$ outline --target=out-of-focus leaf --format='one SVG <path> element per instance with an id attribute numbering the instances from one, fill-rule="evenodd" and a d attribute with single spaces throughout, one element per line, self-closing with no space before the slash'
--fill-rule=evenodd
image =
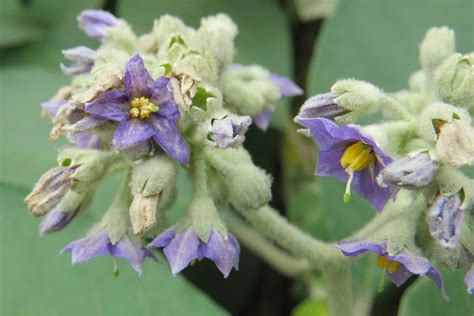
<path id="1" fill-rule="evenodd" d="M 3 210 L 0 214 L 0 247 L 2 255 L 2 262 L 0 266 L 1 291 L 0 306 L 3 315 L 36 315 L 40 316 L 63 315 L 217 315 L 228 315 L 225 311 L 216 305 L 211 300 L 180 277 L 172 277 L 167 265 L 147 259 L 144 264 L 144 273 L 140 278 L 125 260 L 119 260 L 120 276 L 114 277 L 112 271 L 112 257 L 100 257 L 72 267 L 70 255 L 60 255 L 59 251 L 69 242 L 82 237 L 97 216 L 92 212 L 84 214 L 75 219 L 65 231 L 39 238 L 37 228 L 38 221 L 29 216 L 22 201 L 27 191 L 13 186 L 0 184 L 0 199 Z M 98 196 L 104 202 L 112 196 L 110 188 L 117 186 L 118 180 L 115 176 L 113 185 L 106 185 L 110 189 L 100 190 Z M 99 203 L 95 206 L 105 205 L 107 203 Z"/>
<path id="2" fill-rule="evenodd" d="M 42 31 L 29 19 L 23 14 L 20 1 L 10 0 L 2 0 L 0 4 L 1 8 L 0 13 L 0 49 L 2 49 L 14 47 L 37 40 L 42 36 Z"/>
<path id="3" fill-rule="evenodd" d="M 452 315 L 461 316 L 472 316 L 474 312 L 474 300 L 472 296 L 467 293 L 463 279 L 464 275 L 467 271 L 465 269 L 456 272 L 445 270 L 440 271 L 444 278 L 446 289 L 450 298 L 449 302 L 444 301 L 441 297 L 439 290 L 430 278 L 419 278 L 405 293 L 402 298 L 398 316 L 423 316 L 421 315 L 440 316 Z"/>
<path id="4" fill-rule="evenodd" d="M 292 312 L 290 316 L 328 316 L 329 314 L 327 301 L 320 299 L 313 299 L 309 298 L 298 304 Z"/>

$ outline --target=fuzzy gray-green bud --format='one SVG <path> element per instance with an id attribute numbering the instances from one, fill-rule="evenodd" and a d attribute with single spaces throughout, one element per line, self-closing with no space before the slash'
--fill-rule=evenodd
<path id="1" fill-rule="evenodd" d="M 444 25 L 443 27 L 434 27 L 429 29 L 420 45 L 420 63 L 429 76 L 431 77 L 435 69 L 449 56 L 455 52 L 455 36 L 453 31 Z"/>
<path id="2" fill-rule="evenodd" d="M 225 150 L 214 150 L 208 154 L 208 160 L 211 165 L 221 176 L 227 188 L 229 202 L 235 207 L 239 209 L 256 209 L 268 203 L 271 199 L 271 185 L 272 179 L 264 170 L 254 165 L 248 153 L 243 148 L 229 148 Z"/>

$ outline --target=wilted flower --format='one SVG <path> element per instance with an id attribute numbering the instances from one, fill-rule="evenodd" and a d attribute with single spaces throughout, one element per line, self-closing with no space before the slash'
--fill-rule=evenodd
<path id="1" fill-rule="evenodd" d="M 81 263 L 98 256 L 109 256 L 126 259 L 134 269 L 136 271 L 140 274 L 142 273 L 141 264 L 147 256 L 153 258 L 153 256 L 147 249 L 135 244 L 126 234 L 117 242 L 115 244 L 111 242 L 109 235 L 106 231 L 102 230 L 93 234 L 68 244 L 61 252 L 62 254 L 67 253 L 71 253 L 72 257 L 72 264 Z"/>
<path id="2" fill-rule="evenodd" d="M 294 119 L 296 120 L 299 118 L 319 118 L 317 117 L 333 120 L 337 117 L 348 113 L 350 111 L 336 104 L 334 100 L 339 96 L 339 93 L 329 92 L 315 95 L 306 100 L 301 107 L 298 116 Z"/>
<path id="3" fill-rule="evenodd" d="M 190 264 L 193 260 L 207 258 L 213 261 L 221 273 L 227 278 L 232 268 L 238 269 L 239 256 L 240 252 L 240 247 L 236 239 L 229 233 L 225 239 L 216 230 L 212 230 L 208 240 L 206 241 L 201 240 L 193 229 L 189 228 L 182 232 L 177 232 L 175 227 L 171 227 L 162 233 L 147 246 L 149 247 L 160 248 L 164 248 L 164 253 L 170 264 L 174 276 L 180 272 Z"/>
<path id="4" fill-rule="evenodd" d="M 78 46 L 73 48 L 62 51 L 64 57 L 72 62 L 69 66 L 63 65 L 65 64 L 60 64 L 61 69 L 64 74 L 71 75 L 75 75 L 90 72 L 93 66 L 96 53 L 95 51 L 87 47 L 82 46 Z"/>
<path id="5" fill-rule="evenodd" d="M 449 249 L 454 249 L 458 242 L 461 232 L 461 225 L 463 221 L 464 214 L 460 207 L 462 202 L 458 193 L 450 196 L 438 195 L 429 207 L 426 218 L 427 220 L 430 233 L 440 245 Z"/>
<path id="6" fill-rule="evenodd" d="M 108 12 L 100 10 L 85 10 L 77 17 L 79 24 L 80 28 L 89 36 L 98 40 L 102 40 L 106 38 L 106 34 L 107 28 L 112 27 L 117 25 L 119 21 L 115 16 Z"/>
<path id="7" fill-rule="evenodd" d="M 125 91 L 110 91 L 102 94 L 92 102 L 85 105 L 86 112 L 100 118 L 121 122 L 114 135 L 112 144 L 120 149 L 131 148 L 146 142 L 153 138 L 168 155 L 182 164 L 189 164 L 189 148 L 179 131 L 177 125 L 179 114 L 177 106 L 172 97 L 167 78 L 161 77 L 154 81 L 145 68 L 143 61 L 139 55 L 135 55 L 127 62 L 125 73 Z"/>
<path id="8" fill-rule="evenodd" d="M 437 174 L 439 169 L 439 164 L 430 158 L 429 154 L 425 153 L 420 153 L 413 156 L 407 157 L 394 161 L 384 168 L 377 178 L 380 185 L 395 185 L 401 187 L 414 188 L 423 187 L 429 185 Z"/>
<path id="9" fill-rule="evenodd" d="M 233 147 L 240 145 L 245 141 L 245 134 L 252 121 L 251 117 L 247 116 L 239 116 L 231 114 L 221 119 L 217 119 L 213 121 L 211 131 L 210 138 L 215 141 L 218 147 L 222 148 Z"/>
<path id="10" fill-rule="evenodd" d="M 35 185 L 32 191 L 25 199 L 26 204 L 31 213 L 35 216 L 43 216 L 57 206 L 63 197 L 73 184 L 73 175 L 77 167 L 69 166 L 67 167 L 57 167 L 49 170 L 43 175 L 41 177 Z"/>
<path id="11" fill-rule="evenodd" d="M 444 288 L 444 282 L 438 270 L 431 265 L 428 259 L 413 253 L 406 248 L 395 254 L 389 254 L 387 250 L 387 246 L 386 242 L 375 242 L 355 240 L 345 240 L 338 243 L 335 247 L 342 251 L 345 256 L 354 257 L 369 251 L 374 252 L 377 256 L 377 265 L 381 268 L 386 271 L 389 278 L 395 285 L 399 286 L 408 280 L 413 275 L 426 276 L 432 279 L 437 285 L 439 287 L 444 298 L 448 299 L 447 295 Z"/>
<path id="12" fill-rule="evenodd" d="M 302 125 L 309 129 L 316 140 L 320 149 L 319 158 L 317 169 L 317 174 L 324 176 L 333 176 L 347 183 L 344 198 L 346 202 L 350 200 L 350 195 L 351 187 L 360 195 L 366 199 L 378 210 L 382 210 L 390 197 L 394 193 L 392 187 L 382 187 L 377 184 L 376 177 L 385 166 L 389 164 L 392 160 L 389 156 L 384 153 L 370 137 L 362 134 L 356 125 L 339 126 L 327 119 L 321 118 L 305 118 L 297 117 L 297 121 Z"/>
<path id="13" fill-rule="evenodd" d="M 474 128 L 464 121 L 453 118 L 452 122 L 443 122 L 440 127 L 439 137 L 436 144 L 436 150 L 441 159 L 443 160 L 453 167 L 458 167 L 466 165 L 474 165 Z"/>
<path id="14" fill-rule="evenodd" d="M 79 210 L 79 208 L 71 211 L 63 211 L 56 209 L 51 210 L 45 217 L 39 226 L 39 232 L 41 236 L 50 233 L 55 232 L 61 230 L 68 225 L 77 214 Z"/>

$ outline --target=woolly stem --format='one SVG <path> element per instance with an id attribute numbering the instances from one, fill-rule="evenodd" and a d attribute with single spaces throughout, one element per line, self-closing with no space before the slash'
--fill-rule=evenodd
<path id="1" fill-rule="evenodd" d="M 227 226 L 232 233 L 236 236 L 238 240 L 276 270 L 285 276 L 295 278 L 300 277 L 307 272 L 311 271 L 311 267 L 307 260 L 294 258 L 287 253 L 276 246 L 257 231 L 253 229 L 234 216 L 230 216 L 226 221 Z"/>

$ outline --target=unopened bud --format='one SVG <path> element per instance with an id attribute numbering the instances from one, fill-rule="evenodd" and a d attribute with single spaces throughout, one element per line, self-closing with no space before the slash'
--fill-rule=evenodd
<path id="1" fill-rule="evenodd" d="M 458 242 L 461 231 L 461 225 L 463 220 L 464 214 L 460 207 L 461 205 L 461 199 L 458 193 L 450 196 L 445 196 L 441 195 L 437 196 L 429 208 L 427 214 L 427 220 L 430 233 L 441 246 L 450 249 L 454 249 Z"/>
<path id="2" fill-rule="evenodd" d="M 245 134 L 253 120 L 248 116 L 239 116 L 231 114 L 221 119 L 217 119 L 213 121 L 211 130 L 210 137 L 216 144 L 219 148 L 223 148 L 240 146 L 245 140 Z"/>
<path id="3" fill-rule="evenodd" d="M 319 117 L 328 119 L 333 120 L 337 117 L 339 117 L 350 112 L 350 111 L 342 107 L 335 103 L 335 99 L 340 95 L 338 93 L 330 92 L 313 96 L 306 100 L 300 109 L 298 116 L 295 119 L 297 122 L 298 118 L 317 118 Z"/>

